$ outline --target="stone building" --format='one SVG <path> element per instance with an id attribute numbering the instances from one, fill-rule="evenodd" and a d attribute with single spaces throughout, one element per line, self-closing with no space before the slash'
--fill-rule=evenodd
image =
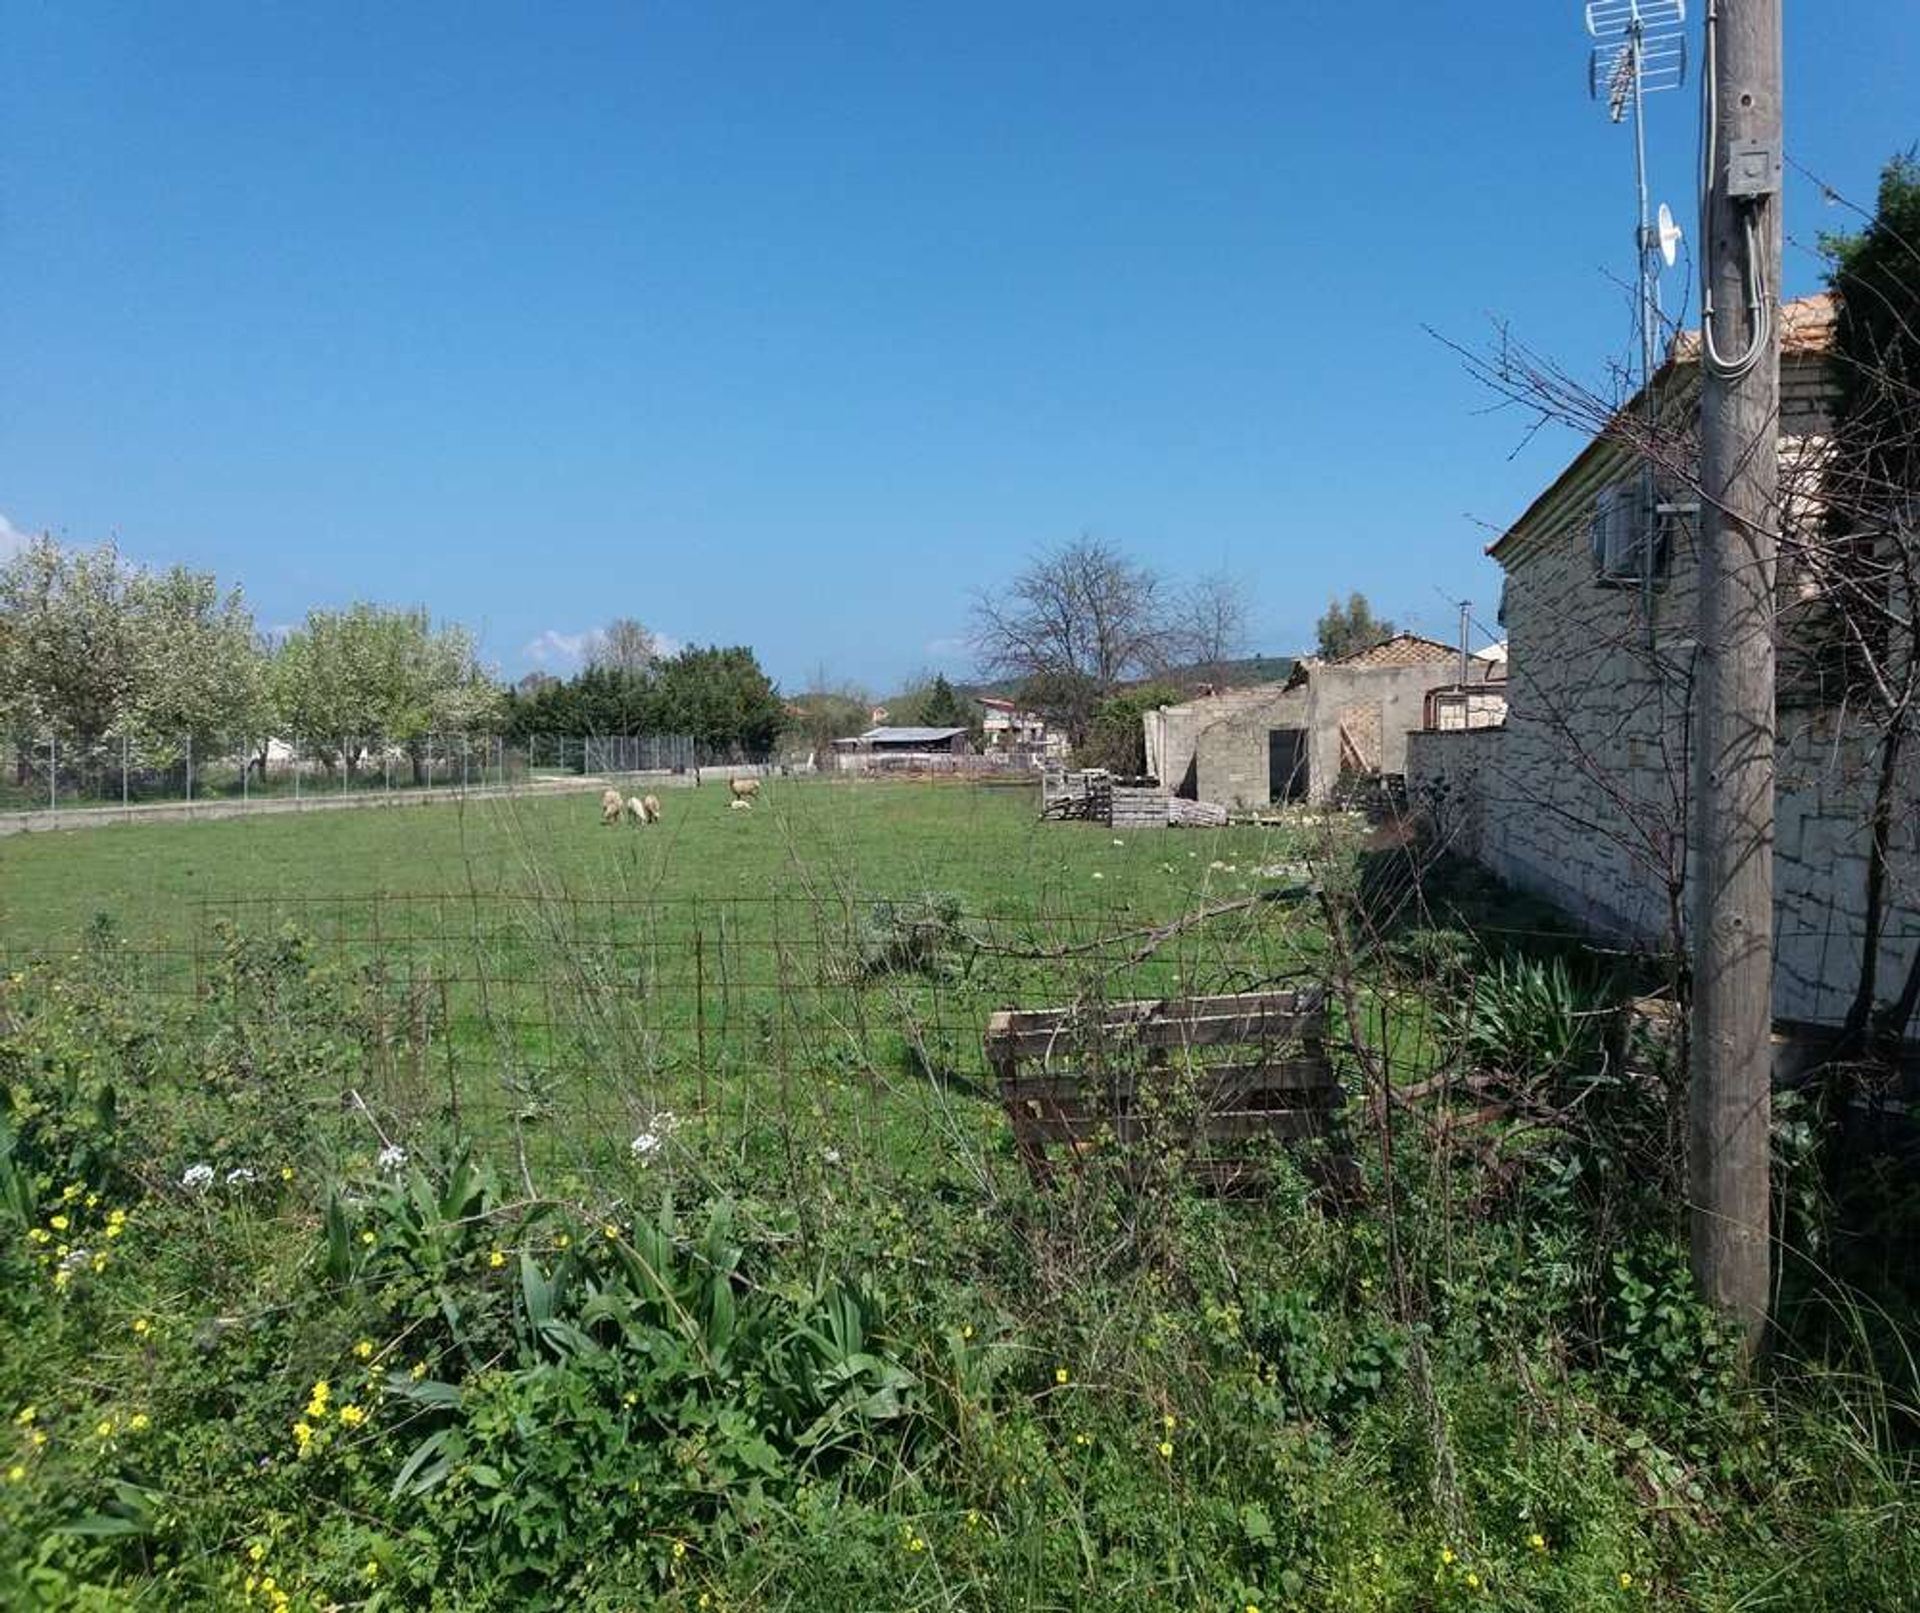
<path id="1" fill-rule="evenodd" d="M 1469 733 L 1424 732 L 1412 737 L 1407 768 L 1410 791 L 1428 802 L 1453 842 L 1513 884 L 1542 894 L 1601 934 L 1663 948 L 1684 937 L 1689 686 L 1696 646 L 1696 517 L 1682 476 L 1644 492 L 1646 460 L 1624 430 L 1596 436 L 1489 551 L 1507 573 L 1502 611 L 1511 655 L 1505 727 Z M 1842 1020 L 1862 978 L 1867 882 L 1867 814 L 1878 764 L 1875 736 L 1851 720 L 1849 706 L 1802 672 L 1796 623 L 1820 602 L 1818 582 L 1793 543 L 1783 544 L 1781 673 L 1776 776 L 1776 1011 L 1781 1020 L 1828 1026 Z M 1785 532 L 1816 535 L 1818 470 L 1829 438 L 1831 301 L 1819 296 L 1782 307 L 1780 452 Z M 1920 947 L 1920 829 L 1913 808 L 1920 770 L 1909 762 L 1888 882 L 1890 916 L 1873 964 L 1879 997 L 1896 995 Z M 1697 334 L 1687 333 L 1654 380 L 1667 465 L 1697 464 L 1691 434 L 1698 401 Z M 1630 402 L 1619 419 L 1641 416 L 1645 397 Z"/>
<path id="2" fill-rule="evenodd" d="M 1325 802 L 1342 777 L 1403 773 L 1408 732 L 1423 727 L 1429 697 L 1439 690 L 1460 688 L 1460 650 L 1436 641 L 1402 634 L 1337 661 L 1302 660 L 1286 682 L 1228 691 L 1146 713 L 1143 719 L 1148 771 L 1181 796 L 1246 809 L 1289 800 Z M 1478 692 L 1499 671 L 1498 664 L 1482 654 L 1468 658 L 1467 686 Z M 1482 701 L 1473 720 L 1490 721 L 1491 706 Z"/>

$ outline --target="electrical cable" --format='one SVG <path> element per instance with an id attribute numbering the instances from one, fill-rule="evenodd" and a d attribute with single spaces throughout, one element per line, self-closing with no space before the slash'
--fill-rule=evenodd
<path id="1" fill-rule="evenodd" d="M 1717 0 L 1708 0 L 1705 14 L 1702 83 L 1702 132 L 1700 202 L 1701 255 L 1701 327 L 1703 364 L 1723 379 L 1736 380 L 1750 373 L 1770 347 L 1773 320 L 1770 296 L 1761 272 L 1755 210 L 1764 198 L 1742 198 L 1744 257 L 1742 275 L 1751 330 L 1748 346 L 1738 358 L 1729 359 L 1718 350 L 1713 334 L 1714 308 L 1712 279 L 1711 218 L 1714 183 L 1713 166 L 1718 144 L 1717 111 L 1718 65 L 1716 42 L 1718 18 Z"/>

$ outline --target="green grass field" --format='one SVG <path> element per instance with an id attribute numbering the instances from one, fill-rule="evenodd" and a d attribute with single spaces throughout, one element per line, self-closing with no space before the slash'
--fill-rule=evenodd
<path id="1" fill-rule="evenodd" d="M 600 827 L 598 800 L 591 795 L 50 832 L 0 839 L 0 942 L 10 953 L 60 945 L 106 912 L 136 946 L 189 936 L 204 904 L 250 900 L 327 901 L 383 895 L 501 894 L 637 902 L 781 895 L 827 899 L 951 892 L 974 911 L 1001 916 L 1162 917 L 1196 901 L 1240 895 L 1261 883 L 1257 869 L 1298 856 L 1307 837 L 1299 830 L 1248 828 L 1113 835 L 1094 826 L 1038 823 L 1033 790 L 901 783 L 849 785 L 774 781 L 753 813 L 733 813 L 721 787 L 664 792 L 665 823 L 651 830 Z"/>
<path id="2" fill-rule="evenodd" d="M 512 1130 L 570 1158 L 632 1137 L 655 1109 L 731 1116 L 725 1129 L 741 1140 L 801 1123 L 830 1135 L 877 1134 L 902 1163 L 939 1157 L 928 1127 L 961 1123 L 973 1143 L 998 1123 L 992 1105 L 952 1104 L 953 1088 L 985 1095 L 981 1031 L 994 1008 L 1259 988 L 1309 971 L 1322 939 L 1311 910 L 1298 903 L 1242 905 L 1261 892 L 1297 887 L 1338 841 L 1329 825 L 1116 834 L 1100 826 L 1038 822 L 1033 790 L 948 784 L 770 782 L 756 810 L 736 813 L 720 787 L 665 793 L 662 825 L 602 827 L 596 795 L 50 832 L 0 841 L 0 951 L 10 968 L 37 957 L 69 962 L 89 951 L 160 1005 L 192 1004 L 230 967 L 232 939 L 297 934 L 327 968 L 339 1022 L 361 1026 L 365 1054 L 351 1080 L 393 1128 L 420 1129 L 449 1117 L 485 1136 Z M 1176 934 L 1151 933 L 1175 917 L 1214 907 L 1230 910 Z"/>

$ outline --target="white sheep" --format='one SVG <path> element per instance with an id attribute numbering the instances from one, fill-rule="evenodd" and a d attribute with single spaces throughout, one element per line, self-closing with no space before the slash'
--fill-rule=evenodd
<path id="1" fill-rule="evenodd" d="M 624 807 L 622 797 L 618 791 L 610 787 L 603 790 L 601 801 L 603 826 L 614 825 L 620 821 Z"/>
<path id="2" fill-rule="evenodd" d="M 751 811 L 753 807 L 752 799 L 737 795 L 729 803 L 732 810 L 737 811 Z"/>
<path id="3" fill-rule="evenodd" d="M 644 822 L 655 825 L 661 821 L 661 805 L 659 799 L 651 793 L 641 798 L 640 805 Z"/>
<path id="4" fill-rule="evenodd" d="M 761 782 L 757 777 L 729 779 L 729 787 L 732 795 L 736 801 L 749 800 L 758 796 L 760 792 Z"/>

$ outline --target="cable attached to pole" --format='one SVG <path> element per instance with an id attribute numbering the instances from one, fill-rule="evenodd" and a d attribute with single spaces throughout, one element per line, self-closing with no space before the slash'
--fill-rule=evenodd
<path id="1" fill-rule="evenodd" d="M 1711 220 L 1715 183 L 1714 167 L 1718 145 L 1717 100 L 1719 66 L 1717 50 L 1718 0 L 1708 0 L 1705 14 L 1702 83 L 1702 163 L 1700 199 L 1702 305 L 1701 309 L 1702 360 L 1705 366 L 1725 379 L 1738 379 L 1750 373 L 1769 349 L 1772 335 L 1772 301 L 1762 273 L 1755 210 L 1767 199 L 1763 196 L 1734 197 L 1742 218 L 1743 233 L 1742 276 L 1751 331 L 1748 346 L 1737 358 L 1729 358 L 1719 351 L 1714 336 L 1714 301 L 1712 279 L 1712 253 L 1704 249 L 1711 238 Z"/>

